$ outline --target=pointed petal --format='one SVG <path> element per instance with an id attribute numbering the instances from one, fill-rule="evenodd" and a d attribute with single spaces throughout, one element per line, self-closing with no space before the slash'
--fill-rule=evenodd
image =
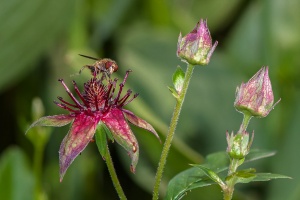
<path id="1" fill-rule="evenodd" d="M 74 121 L 68 134 L 66 135 L 61 144 L 59 152 L 60 172 L 60 181 L 62 181 L 63 177 L 66 172 L 66 171 L 75 158 L 82 152 L 91 140 L 93 137 L 99 120 L 94 117 L 85 115 L 86 114 L 80 114 L 78 115 L 77 115 Z"/>
<path id="2" fill-rule="evenodd" d="M 27 133 L 30 128 L 37 126 L 49 126 L 60 127 L 66 125 L 70 123 L 74 120 L 74 117 L 69 115 L 55 115 L 53 116 L 46 116 L 39 119 L 30 125 L 30 127 L 26 130 L 25 134 Z"/>
<path id="3" fill-rule="evenodd" d="M 158 139 L 161 143 L 161 141 L 157 133 L 154 128 L 153 128 L 151 124 L 150 124 L 144 120 L 140 118 L 135 115 L 131 111 L 127 110 L 123 110 L 123 112 L 127 120 L 134 125 L 149 131 L 155 135 Z"/>
<path id="4" fill-rule="evenodd" d="M 131 170 L 134 174 L 135 168 L 138 161 L 139 151 L 138 143 L 134 135 L 126 121 L 123 114 L 121 110 L 117 108 L 113 108 L 102 120 L 103 123 L 109 128 L 113 135 L 115 139 L 128 153 L 132 161 L 131 162 Z"/>

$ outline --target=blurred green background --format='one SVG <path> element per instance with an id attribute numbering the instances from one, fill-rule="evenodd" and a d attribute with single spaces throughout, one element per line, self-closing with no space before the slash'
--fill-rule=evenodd
<path id="1" fill-rule="evenodd" d="M 200 18 L 207 18 L 213 41 L 218 40 L 219 44 L 208 67 L 196 67 L 192 78 L 164 175 L 161 191 L 161 198 L 165 194 L 168 180 L 181 171 L 188 168 L 190 163 L 201 163 L 203 156 L 213 152 L 226 150 L 225 130 L 237 131 L 243 116 L 234 110 L 233 105 L 236 87 L 246 81 L 264 65 L 268 66 L 276 101 L 281 98 L 280 102 L 267 118 L 251 120 L 248 131 L 255 130 L 254 148 L 277 150 L 277 155 L 255 163 L 256 171 L 279 173 L 293 177 L 293 180 L 277 180 L 267 183 L 255 183 L 239 186 L 236 191 L 234 199 L 249 200 L 295 200 L 300 199 L 300 134 L 299 130 L 300 108 L 299 104 L 300 90 L 300 0 L 256 0 L 251 1 L 231 0 L 224 1 L 218 0 L 114 0 L 110 1 L 84 0 L 49 1 L 45 0 L 0 0 L 0 86 L 1 124 L 0 147 L 0 199 L 26 200 L 37 199 L 75 200 L 88 199 L 118 199 L 104 162 L 99 154 L 95 143 L 91 143 L 82 154 L 78 156 L 65 175 L 63 182 L 59 184 L 58 153 L 59 146 L 69 127 L 32 129 L 25 137 L 25 129 L 37 118 L 32 113 L 32 105 L 38 105 L 42 101 L 44 108 L 44 115 L 66 113 L 52 102 L 58 96 L 68 97 L 63 88 L 57 80 L 62 77 L 72 89 L 72 79 L 80 85 L 90 77 L 87 69 L 82 75 L 76 75 L 82 66 L 94 62 L 78 55 L 79 53 L 101 58 L 108 57 L 118 61 L 119 71 L 114 75 L 121 79 L 128 68 L 134 71 L 129 77 L 127 87 L 141 95 L 127 107 L 152 124 L 156 129 L 163 140 L 167 131 L 175 101 L 166 87 L 172 84 L 172 75 L 177 65 L 186 66 L 176 58 L 177 39 L 180 31 L 185 34 L 192 30 Z M 140 145 L 140 158 L 135 175 L 131 174 L 129 168 L 130 159 L 116 143 L 110 145 L 115 166 L 122 186 L 128 199 L 150 199 L 156 169 L 162 147 L 154 136 L 140 129 L 132 127 Z M 182 199 L 192 199 L 215 200 L 222 199 L 220 187 L 208 187 L 191 191 Z M 41 99 L 33 101 L 37 96 Z"/>

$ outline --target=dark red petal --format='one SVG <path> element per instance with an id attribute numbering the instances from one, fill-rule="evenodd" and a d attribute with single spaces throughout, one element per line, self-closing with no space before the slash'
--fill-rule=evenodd
<path id="1" fill-rule="evenodd" d="M 134 135 L 126 121 L 123 114 L 122 110 L 121 110 L 117 108 L 113 108 L 102 120 L 105 125 L 109 128 L 113 135 L 115 140 L 127 151 L 131 159 L 131 170 L 134 174 L 135 168 L 138 161 L 139 151 L 138 143 Z"/>
<path id="2" fill-rule="evenodd" d="M 155 135 L 158 139 L 161 143 L 161 141 L 157 133 L 154 128 L 153 128 L 151 124 L 150 124 L 144 120 L 140 118 L 135 115 L 131 111 L 125 110 L 123 108 L 123 112 L 127 120 L 134 125 L 149 131 Z"/>
<path id="3" fill-rule="evenodd" d="M 74 120 L 74 117 L 69 115 L 56 115 L 52 116 L 45 116 L 39 119 L 30 125 L 30 126 L 25 133 L 26 134 L 30 128 L 37 126 L 49 126 L 60 127 L 66 125 L 70 123 Z"/>
<path id="4" fill-rule="evenodd" d="M 86 114 L 80 114 L 78 115 L 77 115 L 74 121 L 68 134 L 66 135 L 61 144 L 59 152 L 60 172 L 60 181 L 62 181 L 63 177 L 66 172 L 66 171 L 75 158 L 81 153 L 92 139 L 94 135 L 99 120 L 94 117 L 85 115 Z"/>

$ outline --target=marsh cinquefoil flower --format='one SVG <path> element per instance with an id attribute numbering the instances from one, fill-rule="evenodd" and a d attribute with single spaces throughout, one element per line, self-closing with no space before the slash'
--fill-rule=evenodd
<path id="1" fill-rule="evenodd" d="M 271 83 L 268 74 L 268 67 L 262 67 L 246 84 L 242 83 L 240 87 L 237 87 L 236 93 L 236 97 L 234 105 L 238 112 L 246 113 L 252 116 L 259 117 L 266 117 L 269 113 L 280 100 L 273 105 L 274 99 Z"/>
<path id="2" fill-rule="evenodd" d="M 195 28 L 189 33 L 186 36 L 182 37 L 181 32 L 178 39 L 177 50 L 177 56 L 183 60 L 185 62 L 195 65 L 206 65 L 208 64 L 213 53 L 218 43 L 217 40 L 212 46 L 212 39 L 209 30 L 207 26 L 207 21 L 202 19 L 197 24 Z"/>
<path id="3" fill-rule="evenodd" d="M 127 71 L 124 80 L 119 86 L 119 92 L 115 95 L 117 79 L 111 80 L 112 79 L 107 80 L 107 86 L 102 82 L 105 80 L 94 77 L 86 83 L 84 85 L 84 91 L 81 93 L 74 80 L 73 82 L 74 88 L 81 101 L 77 100 L 66 85 L 62 79 L 59 80 L 65 88 L 73 103 L 69 103 L 59 96 L 58 98 L 60 102 L 55 102 L 56 105 L 70 112 L 69 114 L 56 115 L 52 116 L 46 116 L 39 119 L 30 126 L 28 130 L 35 126 L 51 126 L 60 127 L 72 123 L 70 130 L 63 140 L 61 144 L 59 152 L 60 170 L 60 178 L 61 182 L 66 171 L 75 158 L 81 153 L 92 139 L 95 133 L 97 126 L 101 123 L 105 124 L 112 134 L 114 138 L 128 153 L 131 158 L 131 170 L 134 174 L 136 165 L 138 161 L 139 152 L 139 148 L 137 140 L 129 126 L 127 120 L 134 125 L 147 130 L 151 132 L 159 139 L 158 135 L 152 126 L 144 120 L 134 115 L 131 111 L 122 108 L 132 101 L 139 94 L 136 94 L 130 98 L 132 91 L 128 90 L 126 94 L 122 97 L 121 96 L 122 90 L 130 71 Z"/>

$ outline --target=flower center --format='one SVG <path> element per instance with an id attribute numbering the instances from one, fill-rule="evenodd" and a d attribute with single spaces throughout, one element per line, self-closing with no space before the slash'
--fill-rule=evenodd
<path id="1" fill-rule="evenodd" d="M 79 97 L 82 102 L 78 101 L 75 97 L 71 92 L 62 79 L 59 80 L 62 84 L 70 97 L 74 103 L 74 104 L 66 102 L 62 97 L 58 97 L 61 103 L 54 101 L 55 104 L 60 107 L 71 112 L 71 114 L 79 114 L 83 112 L 87 115 L 93 116 L 96 115 L 104 115 L 108 112 L 113 108 L 118 108 L 120 109 L 129 103 L 138 96 L 138 93 L 129 98 L 133 92 L 129 89 L 123 97 L 121 97 L 121 94 L 126 81 L 130 70 L 128 70 L 125 76 L 123 82 L 119 86 L 119 90 L 115 97 L 114 93 L 116 88 L 117 79 L 111 80 L 112 79 L 107 80 L 108 84 L 106 85 L 103 83 L 104 79 L 98 79 L 97 77 L 93 77 L 91 80 L 84 84 L 84 91 L 82 94 L 79 90 L 75 81 L 73 81 L 74 88 L 76 93 Z"/>

